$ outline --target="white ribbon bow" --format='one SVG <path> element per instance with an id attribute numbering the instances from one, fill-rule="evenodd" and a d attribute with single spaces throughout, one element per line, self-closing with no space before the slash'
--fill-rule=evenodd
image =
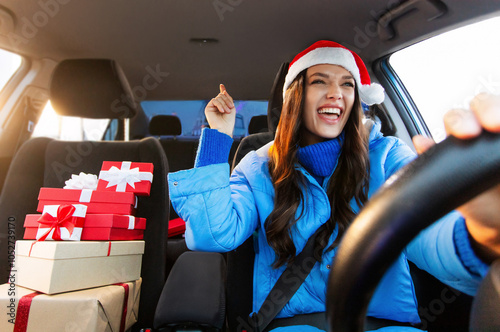
<path id="1" fill-rule="evenodd" d="M 88 174 L 81 172 L 80 171 L 79 175 L 72 174 L 70 179 L 66 181 L 65 182 L 65 186 L 62 188 L 67 189 L 89 189 L 94 190 L 97 188 L 97 184 L 98 180 L 96 175 L 94 174 Z"/>
<path id="2" fill-rule="evenodd" d="M 116 192 L 125 192 L 127 184 L 135 189 L 135 182 L 147 181 L 152 182 L 153 174 L 150 172 L 140 172 L 138 167 L 131 169 L 130 170 L 131 162 L 122 162 L 121 169 L 113 165 L 108 171 L 101 171 L 99 175 L 99 179 L 103 180 L 108 181 L 106 188 L 111 187 L 117 185 Z"/>

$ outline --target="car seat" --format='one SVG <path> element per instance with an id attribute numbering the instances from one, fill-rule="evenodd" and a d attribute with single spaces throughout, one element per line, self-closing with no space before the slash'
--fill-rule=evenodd
<path id="1" fill-rule="evenodd" d="M 251 134 L 259 133 L 268 131 L 267 115 L 256 115 L 258 116 L 253 116 L 250 121 L 248 127 L 248 133 Z"/>
<path id="2" fill-rule="evenodd" d="M 158 141 L 152 137 L 134 141 L 91 141 L 62 141 L 44 137 L 29 139 L 20 148 L 10 166 L 0 199 L 0 251 L 7 253 L 7 220 L 15 220 L 15 239 L 22 239 L 24 232 L 23 224 L 25 215 L 29 213 L 36 213 L 37 199 L 40 187 L 63 187 L 65 180 L 80 172 L 98 174 L 103 161 L 125 161 L 150 162 L 154 164 L 153 180 L 149 197 L 139 197 L 137 215 L 147 219 L 147 226 L 144 234 L 145 246 L 141 274 L 143 279 L 138 320 L 137 326 L 151 326 L 153 320 L 155 307 L 166 279 L 166 257 L 169 204 L 167 181 L 168 165 L 166 157 Z M 62 61 L 55 69 L 52 78 L 50 90 L 50 99 L 56 112 L 63 115 L 91 118 L 122 119 L 134 116 L 136 109 L 131 90 L 123 72 L 116 62 L 111 60 L 91 59 Z M 2 255 L 0 263 L 0 278 L 6 280 L 9 269 L 7 255 Z"/>

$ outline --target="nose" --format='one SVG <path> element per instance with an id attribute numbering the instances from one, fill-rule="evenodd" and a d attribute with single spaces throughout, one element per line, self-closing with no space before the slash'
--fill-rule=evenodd
<path id="1" fill-rule="evenodd" d="M 327 94 L 327 98 L 330 99 L 338 100 L 342 99 L 342 95 L 340 87 L 336 84 L 331 84 L 328 89 Z"/>

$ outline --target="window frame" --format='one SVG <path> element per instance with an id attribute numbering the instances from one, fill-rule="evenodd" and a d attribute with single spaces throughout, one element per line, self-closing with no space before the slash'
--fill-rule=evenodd
<path id="1" fill-rule="evenodd" d="M 27 58 L 21 54 L 5 49 L 1 49 L 8 52 L 13 53 L 21 57 L 21 63 L 19 67 L 0 90 L 0 112 L 8 101 L 10 97 L 29 71 L 31 68 L 31 61 Z"/>
<path id="2" fill-rule="evenodd" d="M 392 53 L 375 61 L 373 65 L 373 69 L 375 76 L 379 79 L 381 84 L 394 105 L 404 124 L 408 133 L 412 137 L 418 134 L 432 137 L 429 129 L 418 108 L 414 102 L 410 94 L 396 72 L 389 63 L 389 59 Z"/>

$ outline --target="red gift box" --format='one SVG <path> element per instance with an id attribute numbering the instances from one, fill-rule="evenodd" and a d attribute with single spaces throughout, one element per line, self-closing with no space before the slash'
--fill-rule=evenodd
<path id="1" fill-rule="evenodd" d="M 102 191 L 131 192 L 141 196 L 148 196 L 150 193 L 151 185 L 153 178 L 153 163 L 147 163 L 131 162 L 127 161 L 119 162 L 104 161 L 99 176 L 97 190 Z"/>
<path id="2" fill-rule="evenodd" d="M 64 240 L 79 241 L 81 238 L 82 230 L 86 213 L 86 206 L 79 204 L 66 204 L 62 205 L 47 205 L 44 207 L 42 215 L 36 215 L 36 219 L 34 225 L 35 235 L 34 239 L 42 241 L 47 240 Z"/>
<path id="3" fill-rule="evenodd" d="M 81 233 L 81 240 L 99 241 L 118 240 L 139 240 L 143 239 L 144 230 L 146 226 L 146 218 L 137 218 L 133 216 L 106 214 L 87 214 L 87 215 L 83 224 L 83 229 Z M 25 230 L 23 239 L 35 239 L 38 231 L 38 220 L 41 215 L 33 214 L 27 214 L 24 224 Z"/>
<path id="4" fill-rule="evenodd" d="M 186 226 L 184 225 L 186 224 L 184 220 L 180 218 L 176 218 L 169 221 L 168 232 L 168 237 L 172 237 L 178 235 L 183 234 L 185 231 Z"/>
<path id="5" fill-rule="evenodd" d="M 50 188 L 41 188 L 38 198 L 39 202 L 37 209 L 38 212 L 42 212 L 45 205 L 49 205 L 75 203 L 82 204 L 87 206 L 87 213 L 92 214 L 98 213 L 105 214 L 112 214 L 131 215 L 135 214 L 135 210 L 137 202 L 137 198 L 133 193 L 123 192 L 105 192 L 86 189 L 72 189 Z"/>

